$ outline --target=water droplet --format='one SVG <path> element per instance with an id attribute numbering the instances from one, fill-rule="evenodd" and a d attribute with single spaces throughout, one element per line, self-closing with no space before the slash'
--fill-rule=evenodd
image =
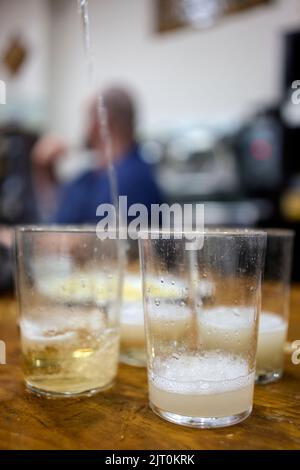
<path id="1" fill-rule="evenodd" d="M 180 302 L 180 306 L 183 307 L 185 306 L 185 302 L 183 300 Z"/>
<path id="2" fill-rule="evenodd" d="M 162 277 L 160 281 L 162 285 L 164 283 L 164 279 Z"/>
<path id="3" fill-rule="evenodd" d="M 155 304 L 158 308 L 160 305 L 160 300 L 159 299 L 155 299 Z"/>
<path id="4" fill-rule="evenodd" d="M 175 285 L 175 281 L 173 280 L 172 279 L 171 284 L 174 286 Z"/>
<path id="5" fill-rule="evenodd" d="M 180 357 L 179 354 L 174 353 L 173 355 L 172 353 L 172 358 L 176 359 L 177 361 Z"/>

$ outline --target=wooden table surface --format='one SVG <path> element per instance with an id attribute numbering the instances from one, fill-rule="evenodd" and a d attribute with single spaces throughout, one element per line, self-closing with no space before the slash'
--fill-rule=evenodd
<path id="1" fill-rule="evenodd" d="M 7 343 L 7 365 L 0 365 L 0 449 L 143 449 L 161 450 L 176 449 L 184 450 L 193 449 L 300 449 L 300 365 L 296 366 L 291 363 L 291 357 L 286 357 L 286 371 L 283 379 L 275 384 L 256 387 L 253 413 L 246 421 L 235 426 L 216 430 L 198 430 L 172 425 L 155 416 L 148 407 L 146 370 L 120 365 L 117 384 L 110 390 L 91 398 L 85 398 L 50 400 L 36 397 L 25 390 L 22 379 L 18 333 L 16 326 L 16 301 L 11 298 L 1 298 L 0 303 L 0 338 Z M 300 286 L 292 288 L 291 315 L 289 337 L 292 340 L 300 339 Z"/>

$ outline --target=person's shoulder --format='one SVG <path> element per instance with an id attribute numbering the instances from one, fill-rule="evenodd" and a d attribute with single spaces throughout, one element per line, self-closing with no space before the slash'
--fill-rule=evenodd
<path id="1" fill-rule="evenodd" d="M 91 170 L 87 170 L 76 177 L 76 178 L 65 184 L 65 187 L 71 189 L 77 189 L 81 187 L 84 187 L 88 185 L 92 184 L 96 177 L 95 172 Z"/>
<path id="2" fill-rule="evenodd" d="M 122 170 L 126 172 L 136 171 L 137 173 L 141 172 L 139 173 L 145 174 L 149 176 L 152 172 L 152 170 L 151 165 L 146 162 L 143 157 L 140 148 L 137 146 L 134 150 L 129 157 L 124 160 L 122 166 L 123 166 Z"/>

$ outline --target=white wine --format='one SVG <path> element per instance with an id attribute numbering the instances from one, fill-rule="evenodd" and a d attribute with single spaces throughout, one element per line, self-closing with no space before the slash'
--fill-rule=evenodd
<path id="1" fill-rule="evenodd" d="M 216 418 L 229 417 L 251 411 L 252 407 L 254 382 L 254 372 L 249 372 L 247 362 L 238 356 L 212 351 L 202 355 L 190 355 L 186 354 L 164 359 L 156 358 L 149 374 L 149 387 L 150 401 L 157 410 L 187 417 L 202 418 Z"/>
<path id="2" fill-rule="evenodd" d="M 92 393 L 108 387 L 112 384 L 117 372 L 119 345 L 119 328 L 106 326 L 104 315 L 97 309 L 84 311 L 78 310 L 70 315 L 70 310 L 61 308 L 54 312 L 48 311 L 48 315 L 34 314 L 30 317 L 26 314 L 26 319 L 22 319 L 20 323 L 25 381 L 28 387 L 45 394 L 54 395 L 70 395 Z"/>
<path id="3" fill-rule="evenodd" d="M 257 374 L 260 375 L 266 374 L 272 372 L 280 372 L 283 366 L 284 344 L 286 339 L 288 324 L 282 317 L 274 313 L 268 312 L 262 312 L 260 318 L 258 339 L 257 360 Z"/>

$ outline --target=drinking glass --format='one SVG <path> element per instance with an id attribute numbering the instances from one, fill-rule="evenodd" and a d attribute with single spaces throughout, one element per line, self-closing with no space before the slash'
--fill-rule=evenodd
<path id="1" fill-rule="evenodd" d="M 90 395 L 110 387 L 115 380 L 119 356 L 119 314 L 121 293 L 122 269 L 117 241 L 108 239 L 101 240 L 96 236 L 95 229 L 70 227 L 25 227 L 16 229 L 16 277 L 20 316 L 21 342 L 25 382 L 28 389 L 39 394 L 51 397 L 83 395 Z"/>
<path id="2" fill-rule="evenodd" d="M 273 382 L 281 378 L 283 372 L 284 346 L 286 339 L 288 327 L 290 292 L 290 279 L 292 259 L 294 232 L 289 230 L 275 229 L 267 229 L 267 243 L 264 276 L 262 287 L 262 307 L 259 326 L 256 375 L 257 374 L 257 383 L 266 383 Z"/>
<path id="3" fill-rule="evenodd" d="M 120 319 L 121 329 L 121 350 L 120 359 L 123 363 L 135 366 L 146 367 L 146 355 L 145 342 L 144 319 L 142 289 L 142 285 L 139 258 L 138 240 L 129 240 L 127 241 L 126 260 L 126 265 L 124 275 L 122 302 Z"/>
<path id="4" fill-rule="evenodd" d="M 237 423 L 248 417 L 252 410 L 257 340 L 258 320 L 261 292 L 261 280 L 266 239 L 266 233 L 258 231 L 217 231 L 211 230 L 195 236 L 203 239 L 203 247 L 197 250 L 188 250 L 185 231 L 178 239 L 178 233 L 150 232 L 141 236 L 140 241 L 147 351 L 150 406 L 155 413 L 169 421 L 179 424 L 201 428 L 227 426 Z M 203 282 L 210 284 L 210 296 L 203 296 Z M 159 280 L 159 286 L 152 281 Z"/>

